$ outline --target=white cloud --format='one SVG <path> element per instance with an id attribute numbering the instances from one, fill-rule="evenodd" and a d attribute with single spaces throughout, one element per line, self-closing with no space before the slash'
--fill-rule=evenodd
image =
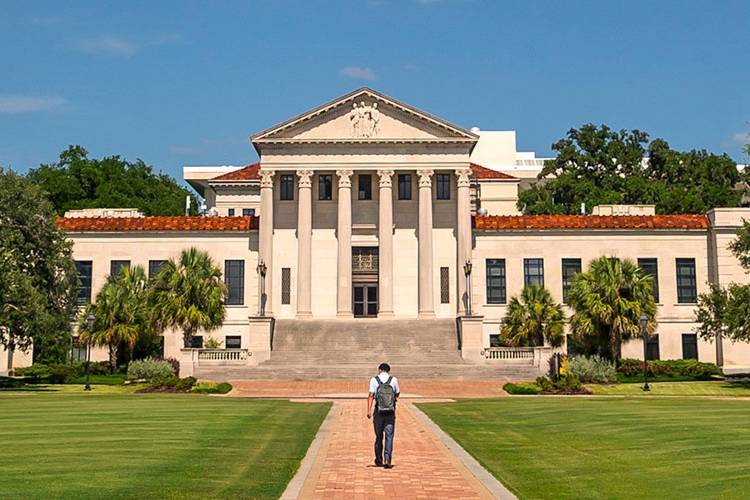
<path id="1" fill-rule="evenodd" d="M 45 111 L 56 108 L 66 103 L 65 99 L 59 97 L 45 96 L 2 95 L 0 95 L 0 113 L 21 113 Z"/>
<path id="2" fill-rule="evenodd" d="M 136 44 L 121 37 L 110 35 L 103 35 L 98 37 L 78 39 L 74 44 L 75 49 L 83 52 L 96 55 L 119 56 L 127 57 L 133 55 L 138 49 Z"/>
<path id="3" fill-rule="evenodd" d="M 731 136 L 729 141 L 731 145 L 739 146 L 743 146 L 750 143 L 750 133 L 741 132 L 737 132 Z"/>
<path id="4" fill-rule="evenodd" d="M 348 66 L 339 70 L 339 74 L 346 77 L 365 80 L 369 81 L 373 81 L 377 78 L 375 72 L 371 68 L 367 67 L 352 66 Z"/>

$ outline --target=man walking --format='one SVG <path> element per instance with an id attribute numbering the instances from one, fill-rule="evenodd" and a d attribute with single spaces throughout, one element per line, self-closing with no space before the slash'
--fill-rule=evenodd
<path id="1" fill-rule="evenodd" d="M 395 428 L 395 407 L 400 391 L 397 378 L 390 375 L 390 366 L 386 363 L 380 363 L 379 368 L 379 374 L 370 380 L 367 407 L 367 418 L 373 418 L 373 423 L 375 435 L 375 465 L 388 469 L 392 468 L 392 459 L 393 439 Z M 375 403 L 374 414 L 372 410 L 374 401 Z"/>

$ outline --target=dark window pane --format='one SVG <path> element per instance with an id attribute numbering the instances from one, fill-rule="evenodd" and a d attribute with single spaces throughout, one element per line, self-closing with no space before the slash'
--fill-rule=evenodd
<path id="1" fill-rule="evenodd" d="M 290 304 L 291 294 L 291 272 L 290 268 L 282 268 L 281 298 L 282 304 Z"/>
<path id="2" fill-rule="evenodd" d="M 532 258 L 528 259 L 524 259 L 524 287 L 535 286 L 544 286 L 544 274 L 543 259 L 539 258 Z"/>
<path id="3" fill-rule="evenodd" d="M 240 305 L 244 304 L 244 260 L 225 260 L 225 282 L 228 292 L 226 300 L 226 305 Z"/>
<path id="4" fill-rule="evenodd" d="M 398 200 L 412 200 L 412 195 L 411 174 L 398 174 Z"/>
<path id="5" fill-rule="evenodd" d="M 695 334 L 682 334 L 682 359 L 693 359 L 698 360 L 697 335 Z"/>
<path id="6" fill-rule="evenodd" d="M 83 305 L 87 304 L 91 301 L 92 287 L 92 261 L 75 261 L 78 278 L 77 303 L 79 305 Z"/>
<path id="7" fill-rule="evenodd" d="M 490 334 L 490 347 L 501 347 L 500 336 L 499 334 Z"/>
<path id="8" fill-rule="evenodd" d="M 130 267 L 130 260 L 112 260 L 110 268 L 110 275 L 115 276 L 119 275 L 122 269 Z"/>
<path id="9" fill-rule="evenodd" d="M 199 335 L 194 335 L 191 340 L 190 348 L 203 348 L 203 336 Z"/>
<path id="10" fill-rule="evenodd" d="M 655 334 L 650 336 L 647 345 L 647 360 L 660 360 L 659 345 L 659 334 Z"/>
<path id="11" fill-rule="evenodd" d="M 488 304 L 502 304 L 506 303 L 506 280 L 505 259 L 486 259 L 486 295 Z"/>
<path id="12" fill-rule="evenodd" d="M 230 349 L 237 349 L 241 348 L 241 336 L 226 336 L 225 339 L 225 348 Z"/>
<path id="13" fill-rule="evenodd" d="M 228 211 L 228 216 L 232 217 L 235 216 L 235 209 L 233 208 L 229 208 Z"/>
<path id="14" fill-rule="evenodd" d="M 440 267 L 440 289 L 441 303 L 446 304 L 450 303 L 450 298 L 449 275 L 449 267 Z"/>
<path id="15" fill-rule="evenodd" d="M 353 314 L 356 316 L 364 316 L 364 303 L 362 302 L 356 302 L 355 301 Z"/>
<path id="16" fill-rule="evenodd" d="M 577 274 L 581 272 L 581 259 L 577 259 L 562 259 L 563 301 L 563 302 L 567 304 L 567 298 L 570 288 L 572 287 L 573 279 Z"/>
<path id="17" fill-rule="evenodd" d="M 293 175 L 286 174 L 280 176 L 280 200 L 294 200 L 294 180 Z"/>
<path id="18" fill-rule="evenodd" d="M 358 176 L 358 200 L 372 200 L 372 194 L 371 175 L 362 175 L 362 174 Z"/>
<path id="19" fill-rule="evenodd" d="M 652 276 L 652 292 L 655 302 L 659 303 L 658 265 L 658 262 L 656 258 L 638 258 L 638 265 L 641 269 L 643 276 Z"/>
<path id="20" fill-rule="evenodd" d="M 149 278 L 153 278 L 160 270 L 163 265 L 168 261 L 165 260 L 149 260 L 148 269 L 148 274 Z"/>
<path id="21" fill-rule="evenodd" d="M 377 287 L 373 286 L 368 286 L 367 289 L 367 298 L 368 302 L 377 302 L 377 291 L 378 291 Z"/>
<path id="22" fill-rule="evenodd" d="M 319 200 L 332 200 L 332 175 L 329 174 L 319 175 Z"/>
<path id="23" fill-rule="evenodd" d="M 243 217 L 254 216 L 255 210 L 250 208 L 244 208 L 243 207 L 242 212 Z"/>
<path id="24" fill-rule="evenodd" d="M 450 197 L 451 192 L 450 185 L 451 181 L 450 174 L 436 174 L 437 192 L 437 200 L 450 200 L 451 196 Z"/>
<path id="25" fill-rule="evenodd" d="M 359 286 L 354 288 L 354 300 L 360 302 L 364 301 L 364 287 Z"/>
<path id="26" fill-rule="evenodd" d="M 678 303 L 694 303 L 697 301 L 696 278 L 695 259 L 691 258 L 677 258 L 676 263 L 677 285 Z"/>

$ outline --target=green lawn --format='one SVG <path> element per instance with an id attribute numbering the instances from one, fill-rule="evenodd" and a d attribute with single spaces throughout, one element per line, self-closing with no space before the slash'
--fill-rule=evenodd
<path id="1" fill-rule="evenodd" d="M 643 384 L 621 384 L 603 385 L 591 384 L 586 386 L 594 395 L 635 395 L 658 396 L 709 396 L 732 397 L 741 396 L 750 397 L 750 384 L 737 382 L 715 381 L 694 381 L 692 382 L 659 382 L 649 383 L 651 390 L 645 393 L 642 389 Z"/>
<path id="2" fill-rule="evenodd" d="M 66 386 L 61 392 L 0 392 L 0 442 L 4 451 L 0 455 L 0 498 L 278 498 L 295 472 L 330 405 L 248 400 L 196 395 L 136 395 L 123 393 L 123 388 L 100 386 L 86 395 L 76 386 Z"/>
<path id="3" fill-rule="evenodd" d="M 419 404 L 426 413 L 520 498 L 726 498 L 750 498 L 750 402 L 741 400 L 721 400 L 670 398 L 612 398 L 531 396 L 440 404 Z"/>

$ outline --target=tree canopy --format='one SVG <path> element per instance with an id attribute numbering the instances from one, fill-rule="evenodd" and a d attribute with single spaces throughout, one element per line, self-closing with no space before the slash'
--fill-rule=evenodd
<path id="1" fill-rule="evenodd" d="M 510 300 L 507 313 L 503 319 L 500 332 L 500 338 L 503 344 L 514 347 L 521 346 L 542 346 L 546 343 L 554 347 L 562 346 L 564 339 L 565 319 L 562 307 L 559 303 L 556 303 L 547 289 L 540 286 L 530 286 L 525 288 L 519 296 L 514 297 Z"/>
<path id="2" fill-rule="evenodd" d="M 54 224 L 54 210 L 41 189 L 26 178 L 0 168 L 0 342 L 24 349 L 33 341 L 35 359 L 44 361 L 64 359 L 69 346 L 70 322 L 75 305 L 76 273 L 71 254 L 71 244 Z"/>
<path id="3" fill-rule="evenodd" d="M 613 130 L 605 125 L 586 124 L 578 129 L 570 129 L 565 137 L 551 146 L 557 154 L 555 158 L 546 162 L 537 182 L 529 189 L 519 194 L 518 208 L 528 214 L 572 214 L 579 213 L 582 202 L 589 208 L 601 204 L 654 204 L 658 213 L 703 213 L 712 208 L 740 206 L 744 195 L 748 193 L 746 182 L 747 174 L 738 170 L 735 161 L 725 154 L 721 155 L 711 154 L 704 150 L 676 151 L 663 139 L 656 139 L 650 142 L 648 133 L 638 130 Z"/>
<path id="4" fill-rule="evenodd" d="M 184 214 L 186 196 L 192 196 L 188 190 L 180 185 L 171 177 L 165 174 L 153 172 L 153 168 L 139 159 L 134 162 L 130 162 L 118 156 L 109 156 L 101 159 L 89 158 L 87 150 L 80 146 L 70 146 L 58 156 L 56 163 L 46 164 L 29 171 L 28 177 L 36 183 L 47 193 L 55 211 L 61 215 L 67 210 L 89 208 L 137 208 L 147 215 L 179 215 Z M 191 203 L 191 213 L 197 213 L 197 204 L 194 198 Z"/>

